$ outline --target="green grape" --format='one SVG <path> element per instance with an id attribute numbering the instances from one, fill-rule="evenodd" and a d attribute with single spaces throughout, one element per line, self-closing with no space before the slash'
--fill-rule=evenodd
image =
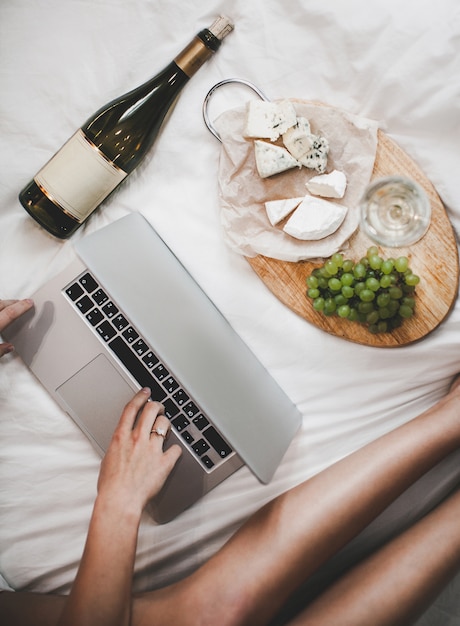
<path id="1" fill-rule="evenodd" d="M 318 288 L 318 283 L 319 285 L 318 278 L 318 277 L 312 274 L 313 275 L 308 276 L 306 280 L 307 286 L 314 289 Z"/>
<path id="2" fill-rule="evenodd" d="M 413 313 L 413 309 L 409 306 L 404 304 L 402 304 L 399 309 L 399 315 L 405 319 L 412 317 Z"/>
<path id="3" fill-rule="evenodd" d="M 320 297 L 318 297 L 314 299 L 313 304 L 313 308 L 317 311 L 321 311 L 323 310 L 325 305 L 325 301 L 324 298 Z"/>
<path id="4" fill-rule="evenodd" d="M 344 285 L 342 288 L 341 293 L 342 291 L 343 296 L 349 299 L 353 297 L 355 293 L 355 291 L 352 286 Z"/>
<path id="5" fill-rule="evenodd" d="M 329 289 L 332 291 L 340 291 L 342 286 L 341 283 L 341 281 L 337 278 L 333 278 L 335 277 L 331 278 L 330 278 L 328 282 Z"/>
<path id="6" fill-rule="evenodd" d="M 386 307 L 379 307 L 379 309 L 378 310 L 380 319 L 384 320 L 390 318 L 392 314 L 391 313 L 389 308 L 385 306 Z"/>
<path id="7" fill-rule="evenodd" d="M 395 269 L 400 273 L 404 273 L 408 269 L 409 263 L 408 258 L 404 256 L 401 256 L 396 259 L 394 263 Z"/>
<path id="8" fill-rule="evenodd" d="M 379 253 L 378 247 L 376 246 L 372 246 L 369 248 L 368 249 L 366 254 L 368 259 L 372 256 L 378 255 Z"/>
<path id="9" fill-rule="evenodd" d="M 337 307 L 344 305 L 348 303 L 348 299 L 341 293 L 333 297 Z"/>
<path id="10" fill-rule="evenodd" d="M 401 288 L 394 286 L 390 288 L 388 292 L 392 300 L 398 300 L 402 298 L 403 297 L 403 293 Z"/>
<path id="11" fill-rule="evenodd" d="M 340 278 L 342 285 L 347 286 L 351 286 L 354 284 L 355 280 L 353 274 L 349 273 L 343 273 Z"/>
<path id="12" fill-rule="evenodd" d="M 372 311 L 374 307 L 372 302 L 360 302 L 358 305 L 358 312 L 361 313 L 366 314 L 366 315 Z"/>
<path id="13" fill-rule="evenodd" d="M 418 276 L 411 273 L 405 276 L 405 283 L 409 286 L 415 286 L 420 283 L 420 279 Z"/>
<path id="14" fill-rule="evenodd" d="M 345 304 L 340 306 L 339 306 L 337 310 L 337 314 L 342 318 L 348 318 L 350 315 L 351 310 L 349 306 L 350 305 Z"/>
<path id="15" fill-rule="evenodd" d="M 375 297 L 375 293 L 371 290 L 366 287 L 367 288 L 363 289 L 359 295 L 359 298 L 364 302 L 369 302 L 373 301 Z"/>
<path id="16" fill-rule="evenodd" d="M 359 262 L 361 263 L 357 263 L 353 269 L 353 273 L 355 277 L 355 278 L 360 279 L 365 277 L 366 273 L 366 267 L 363 263 Z"/>
<path id="17" fill-rule="evenodd" d="M 331 260 L 336 264 L 338 268 L 342 267 L 344 260 L 344 258 L 342 254 L 340 253 L 336 253 L 332 255 Z"/>
<path id="18" fill-rule="evenodd" d="M 350 311 L 350 313 L 348 317 L 348 320 L 353 321 L 357 321 L 358 317 L 358 312 L 355 308 L 351 308 Z"/>
<path id="19" fill-rule="evenodd" d="M 378 322 L 379 320 L 379 312 L 374 310 L 367 314 L 366 318 L 366 322 L 369 324 L 374 324 Z"/>
<path id="20" fill-rule="evenodd" d="M 345 259 L 343 263 L 342 268 L 344 273 L 348 273 L 352 272 L 354 266 L 354 262 L 351 260 L 349 260 Z"/>
<path id="21" fill-rule="evenodd" d="M 320 290 L 316 288 L 311 288 L 307 290 L 307 294 L 310 298 L 315 299 L 319 297 L 320 295 Z"/>
<path id="22" fill-rule="evenodd" d="M 330 259 L 331 260 L 326 261 L 325 265 L 324 266 L 326 270 L 330 276 L 334 276 L 337 274 L 338 270 L 338 266 L 336 262 Z"/>
<path id="23" fill-rule="evenodd" d="M 381 307 L 386 307 L 389 303 L 391 298 L 390 297 L 389 293 L 385 292 L 381 293 L 378 294 L 376 301 L 378 306 Z"/>
<path id="24" fill-rule="evenodd" d="M 327 298 L 324 303 L 324 313 L 327 315 L 332 315 L 336 310 L 336 305 L 335 301 L 331 298 Z"/>
<path id="25" fill-rule="evenodd" d="M 386 288 L 390 287 L 393 283 L 393 277 L 390 275 L 383 275 L 380 279 L 380 286 L 385 289 Z"/>
<path id="26" fill-rule="evenodd" d="M 377 278 L 370 276 L 366 281 L 366 289 L 368 289 L 374 292 L 376 292 L 380 287 L 380 282 Z"/>
<path id="27" fill-rule="evenodd" d="M 362 291 L 362 290 L 366 288 L 366 286 L 365 282 L 357 282 L 354 287 L 355 293 L 358 297 Z"/>
<path id="28" fill-rule="evenodd" d="M 383 261 L 383 259 L 377 254 L 372 254 L 369 258 L 369 263 L 370 267 L 374 270 L 377 270 L 381 268 Z"/>
<path id="29" fill-rule="evenodd" d="M 381 268 L 380 268 L 383 274 L 386 275 L 390 274 L 393 270 L 394 266 L 394 263 L 392 259 L 387 259 L 382 262 Z"/>
<path id="30" fill-rule="evenodd" d="M 407 297 L 407 296 L 403 298 L 401 303 L 402 305 L 406 305 L 413 309 L 414 309 L 415 305 L 415 298 L 413 297 Z"/>

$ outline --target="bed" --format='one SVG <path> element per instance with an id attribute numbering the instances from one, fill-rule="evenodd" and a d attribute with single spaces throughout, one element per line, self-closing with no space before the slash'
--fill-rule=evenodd
<path id="1" fill-rule="evenodd" d="M 456 230 L 460 227 L 459 179 L 460 9 L 456 0 L 417 3 L 417 7 L 391 0 L 341 2 L 216 0 L 173 1 L 155 0 L 106 1 L 66 0 L 15 0 L 0 5 L 0 172 L 0 298 L 26 297 L 74 258 L 73 241 L 133 211 L 140 211 L 157 230 L 231 324 L 302 412 L 303 423 L 270 484 L 263 485 L 244 467 L 170 524 L 157 525 L 146 513 L 140 531 L 134 584 L 137 590 L 159 587 L 188 574 L 213 554 L 253 511 L 270 499 L 426 409 L 444 395 L 459 368 L 460 308 L 456 303 L 443 323 L 421 341 L 399 348 L 375 348 L 337 338 L 311 325 L 279 301 L 257 276 L 245 257 L 225 245 L 217 183 L 220 145 L 202 121 L 202 104 L 208 89 L 221 80 L 236 77 L 253 82 L 272 99 L 295 98 L 319 101 L 372 120 L 415 161 L 434 185 Z M 81 431 L 54 403 L 14 353 L 0 362 L 0 571 L 5 585 L 17 590 L 68 593 L 78 565 L 95 494 L 100 458 Z M 55 151 L 99 106 L 147 79 L 170 61 L 198 30 L 209 25 L 221 13 L 230 15 L 236 26 L 215 56 L 187 85 L 147 160 L 68 242 L 53 239 L 29 218 L 17 200 L 18 192 Z M 445 460 L 398 500 L 318 577 L 320 583 L 436 505 L 460 481 L 460 453 Z M 460 624 L 460 580 L 458 576 L 419 621 L 423 626 Z M 235 87 L 213 101 L 212 116 L 241 105 L 248 94 Z"/>

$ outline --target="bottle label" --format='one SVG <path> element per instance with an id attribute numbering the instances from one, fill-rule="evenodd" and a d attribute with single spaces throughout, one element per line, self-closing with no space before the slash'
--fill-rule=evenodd
<path id="1" fill-rule="evenodd" d="M 82 131 L 78 130 L 37 174 L 34 179 L 36 183 L 52 201 L 82 223 L 98 205 L 104 200 L 127 175 L 124 171 L 105 158 L 98 148 L 87 139 Z"/>

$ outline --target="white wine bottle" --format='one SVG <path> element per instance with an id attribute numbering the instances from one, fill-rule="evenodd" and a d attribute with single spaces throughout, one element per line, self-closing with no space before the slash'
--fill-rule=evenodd
<path id="1" fill-rule="evenodd" d="M 88 119 L 85 123 L 44 166 L 19 194 L 20 202 L 29 214 L 51 234 L 61 239 L 66 239 L 74 233 L 90 215 L 141 161 L 155 140 L 166 115 L 190 77 L 217 51 L 223 38 L 234 28 L 228 17 L 220 16 L 210 27 L 199 32 L 186 48 L 168 65 L 159 73 L 142 85 L 104 106 Z"/>

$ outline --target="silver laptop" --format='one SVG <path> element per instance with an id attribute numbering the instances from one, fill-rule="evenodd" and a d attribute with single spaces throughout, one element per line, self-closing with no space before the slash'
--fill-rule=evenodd
<path id="1" fill-rule="evenodd" d="M 140 214 L 133 213 L 81 239 L 76 245 L 77 260 L 34 294 L 35 308 L 9 327 L 4 335 L 36 376 L 64 410 L 72 417 L 101 454 L 105 452 L 124 405 L 140 387 L 149 386 L 152 391 L 152 398 L 163 403 L 172 428 L 165 444 L 180 443 L 183 454 L 159 495 L 149 503 L 149 512 L 159 524 L 171 520 L 245 463 L 263 484 L 270 481 L 300 424 L 300 413 L 151 226 Z"/>

